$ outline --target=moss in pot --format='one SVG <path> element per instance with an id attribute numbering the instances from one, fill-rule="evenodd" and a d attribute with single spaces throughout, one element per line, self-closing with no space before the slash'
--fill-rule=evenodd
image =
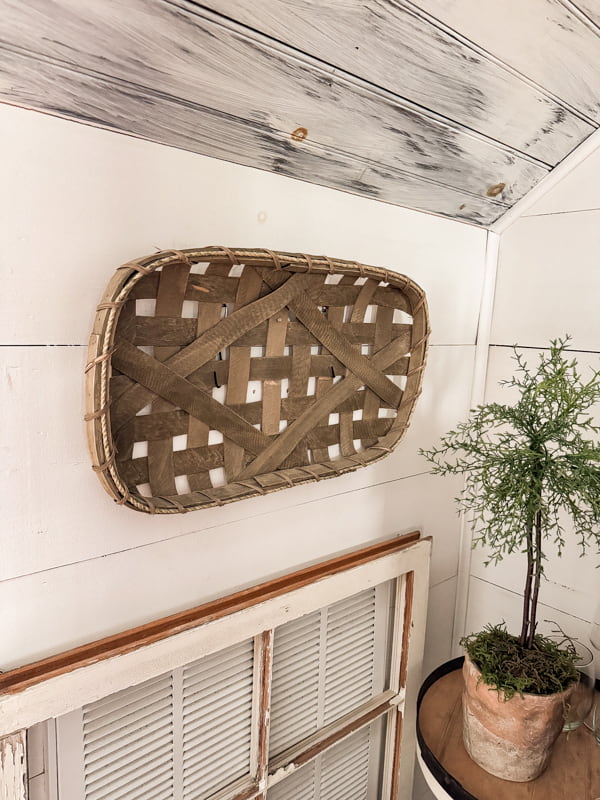
<path id="1" fill-rule="evenodd" d="M 470 515 L 474 534 L 473 546 L 482 545 L 491 552 L 487 564 L 499 562 L 506 554 L 521 553 L 526 561 L 521 631 L 510 635 L 502 625 L 488 626 L 482 631 L 463 638 L 465 650 L 464 741 L 470 756 L 486 770 L 504 779 L 524 781 L 537 777 L 548 763 L 552 746 L 562 727 L 563 710 L 577 678 L 575 650 L 537 633 L 537 610 L 547 543 L 561 556 L 566 535 L 561 518 L 567 518 L 584 555 L 591 546 L 600 552 L 600 446 L 591 439 L 600 431 L 589 412 L 600 399 L 600 371 L 595 370 L 585 379 L 580 375 L 576 359 L 567 358 L 568 337 L 551 341 L 548 352 L 541 352 L 536 369 L 531 369 L 518 349 L 514 347 L 515 375 L 502 384 L 515 390 L 519 397 L 513 405 L 492 403 L 476 407 L 466 421 L 443 437 L 439 446 L 421 453 L 433 464 L 433 474 L 464 474 L 465 486 L 457 501 L 459 510 Z"/>

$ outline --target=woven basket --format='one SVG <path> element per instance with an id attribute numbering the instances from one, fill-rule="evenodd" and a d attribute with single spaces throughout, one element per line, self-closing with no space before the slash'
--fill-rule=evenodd
<path id="1" fill-rule="evenodd" d="M 86 421 L 93 466 L 106 490 L 119 503 L 148 513 L 176 513 L 213 506 L 345 473 L 376 461 L 393 450 L 406 429 L 420 389 L 427 347 L 428 323 L 424 292 L 408 278 L 387 270 L 320 256 L 212 247 L 182 251 L 165 251 L 119 266 L 98 308 L 89 348 Z"/>

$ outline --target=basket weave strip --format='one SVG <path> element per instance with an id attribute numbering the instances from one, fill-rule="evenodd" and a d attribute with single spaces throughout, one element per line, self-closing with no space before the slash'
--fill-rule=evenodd
<path id="1" fill-rule="evenodd" d="M 89 350 L 87 427 L 93 464 L 105 488 L 118 502 L 149 513 L 180 513 L 341 474 L 380 459 L 396 446 L 407 426 L 420 389 L 429 333 L 424 293 L 412 280 L 387 270 L 325 257 L 217 247 L 163 252 L 127 263 L 117 270 L 98 308 Z"/>

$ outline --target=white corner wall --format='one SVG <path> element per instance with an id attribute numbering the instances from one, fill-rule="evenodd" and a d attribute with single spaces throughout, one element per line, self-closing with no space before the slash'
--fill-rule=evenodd
<path id="1" fill-rule="evenodd" d="M 459 526 L 452 499 L 459 485 L 429 476 L 417 449 L 428 446 L 468 412 L 487 234 L 473 227 L 12 107 L 0 106 L 0 146 L 5 160 L 0 204 L 2 289 L 0 323 L 2 526 L 0 534 L 0 669 L 6 669 L 229 592 L 373 540 L 417 528 L 434 538 L 426 671 L 449 656 L 458 558 Z M 112 504 L 91 469 L 84 436 L 83 377 L 87 340 L 97 303 L 114 269 L 126 260 L 160 249 L 213 244 L 259 247 L 333 255 L 399 270 L 417 280 L 428 293 L 433 334 L 424 387 L 409 433 L 397 451 L 378 464 L 344 477 L 226 506 L 175 517 L 150 517 Z"/>
<path id="2" fill-rule="evenodd" d="M 600 368 L 600 265 L 600 149 L 591 154 L 502 234 L 491 335 L 485 401 L 510 402 L 508 390 L 499 387 L 497 382 L 512 375 L 511 346 L 516 343 L 531 350 L 531 359 L 536 359 L 541 348 L 547 347 L 550 340 L 568 333 L 573 337 L 572 348 L 583 372 Z M 588 639 L 591 622 L 600 605 L 600 558 L 593 549 L 583 558 L 571 539 L 561 560 L 551 546 L 540 596 L 540 631 L 549 633 L 550 625 L 543 620 L 557 621 L 568 634 Z M 511 629 L 520 629 L 521 600 L 520 595 L 524 582 L 523 556 L 508 557 L 496 567 L 483 567 L 485 552 L 476 549 L 472 556 L 466 631 L 478 630 L 486 623 L 505 619 Z M 596 408 L 596 418 L 600 420 L 600 408 Z"/>

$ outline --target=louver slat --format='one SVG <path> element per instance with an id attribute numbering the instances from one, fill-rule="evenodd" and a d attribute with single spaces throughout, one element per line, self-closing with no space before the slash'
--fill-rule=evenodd
<path id="1" fill-rule="evenodd" d="M 334 605 L 327 609 L 327 645 L 325 675 L 325 699 L 324 720 L 326 725 L 347 713 L 373 696 L 375 628 L 375 589 L 373 588 Z"/>
<path id="2" fill-rule="evenodd" d="M 97 761 L 104 759 L 111 759 L 115 763 L 115 758 L 121 759 L 123 751 L 134 754 L 136 750 L 146 746 L 150 746 L 156 741 L 171 738 L 171 729 L 165 729 L 162 717 L 158 717 L 153 723 L 144 725 L 144 736 L 141 742 L 138 729 L 134 730 L 113 740 L 111 737 L 106 737 L 93 748 L 86 749 L 86 762 L 89 769 L 93 769 Z"/>
<path id="3" fill-rule="evenodd" d="M 172 738 L 173 722 L 171 677 L 164 677 L 118 693 L 84 708 L 83 717 L 83 737 L 85 760 L 85 800 L 135 800 L 139 798 L 167 798 L 172 796 L 173 776 L 173 749 Z"/>
<path id="4" fill-rule="evenodd" d="M 102 725 L 112 711 L 120 711 L 127 706 L 133 706 L 137 703 L 144 705 L 156 694 L 160 695 L 163 691 L 165 684 L 171 684 L 169 675 L 164 674 L 138 685 L 133 686 L 123 691 L 111 694 L 99 701 L 86 706 L 85 711 L 86 720 L 88 725 L 93 725 L 94 721 L 100 720 Z"/>
<path id="5" fill-rule="evenodd" d="M 95 753 L 96 748 L 104 746 L 108 737 L 114 738 L 116 734 L 121 739 L 126 739 L 140 729 L 160 724 L 171 707 L 172 703 L 171 698 L 163 698 L 159 701 L 137 709 L 133 713 L 124 712 L 128 715 L 123 719 L 115 721 L 91 733 L 86 742 L 86 751 L 91 754 Z"/>
<path id="6" fill-rule="evenodd" d="M 319 679 L 319 666 L 321 615 L 317 612 L 297 620 L 283 625 L 275 630 L 273 654 L 273 666 L 270 741 L 270 756 L 276 755 L 317 730 L 318 721 Z"/>
<path id="7" fill-rule="evenodd" d="M 316 800 L 317 796 L 315 792 L 315 762 L 312 763 L 301 769 L 268 791 L 267 796 L 268 800 Z"/>
<path id="8" fill-rule="evenodd" d="M 365 728 L 334 747 L 323 756 L 321 775 L 320 800 L 365 800 L 368 796 L 370 729 Z"/>
<path id="9" fill-rule="evenodd" d="M 316 731 L 319 726 L 334 721 L 371 698 L 374 693 L 375 604 L 376 592 L 372 588 L 299 620 L 286 624 L 275 630 L 270 750 L 271 757 L 277 755 Z"/>
<path id="10" fill-rule="evenodd" d="M 128 724 L 128 720 L 142 715 L 150 710 L 170 702 L 171 694 L 171 681 L 169 676 L 162 678 L 159 684 L 154 683 L 148 687 L 144 684 L 140 687 L 135 687 L 134 697 L 129 697 L 129 690 L 109 696 L 110 702 L 105 709 L 103 700 L 84 710 L 85 728 L 88 743 L 104 737 L 107 729 L 114 730 L 116 726 L 123 727 Z"/>
<path id="11" fill-rule="evenodd" d="M 172 733 L 170 729 L 165 730 L 164 724 L 149 734 L 145 728 L 141 742 L 138 730 L 135 737 L 131 739 L 131 744 L 127 743 L 125 749 L 123 740 L 118 740 L 109 747 L 103 748 L 95 760 L 86 756 L 86 763 L 90 766 L 87 773 L 91 775 L 96 763 L 100 758 L 111 762 L 112 770 L 117 773 L 121 770 L 128 771 L 133 763 L 145 754 L 151 755 L 169 747 L 172 739 Z M 89 787 L 93 788 L 93 782 L 89 781 Z M 123 749 L 126 750 L 123 756 Z"/>
<path id="12" fill-rule="evenodd" d="M 207 657 L 185 669 L 183 677 L 183 798 L 205 798 L 250 772 L 250 760 L 253 674 L 253 641 L 249 640 Z"/>
<path id="13" fill-rule="evenodd" d="M 143 787 L 154 786 L 160 781 L 165 783 L 171 779 L 172 765 L 153 766 L 157 754 L 149 753 L 141 762 L 128 765 L 127 769 L 119 771 L 118 778 L 96 788 L 86 788 L 86 797 L 90 800 L 125 798 L 130 798 L 133 791 L 143 792 Z"/>

